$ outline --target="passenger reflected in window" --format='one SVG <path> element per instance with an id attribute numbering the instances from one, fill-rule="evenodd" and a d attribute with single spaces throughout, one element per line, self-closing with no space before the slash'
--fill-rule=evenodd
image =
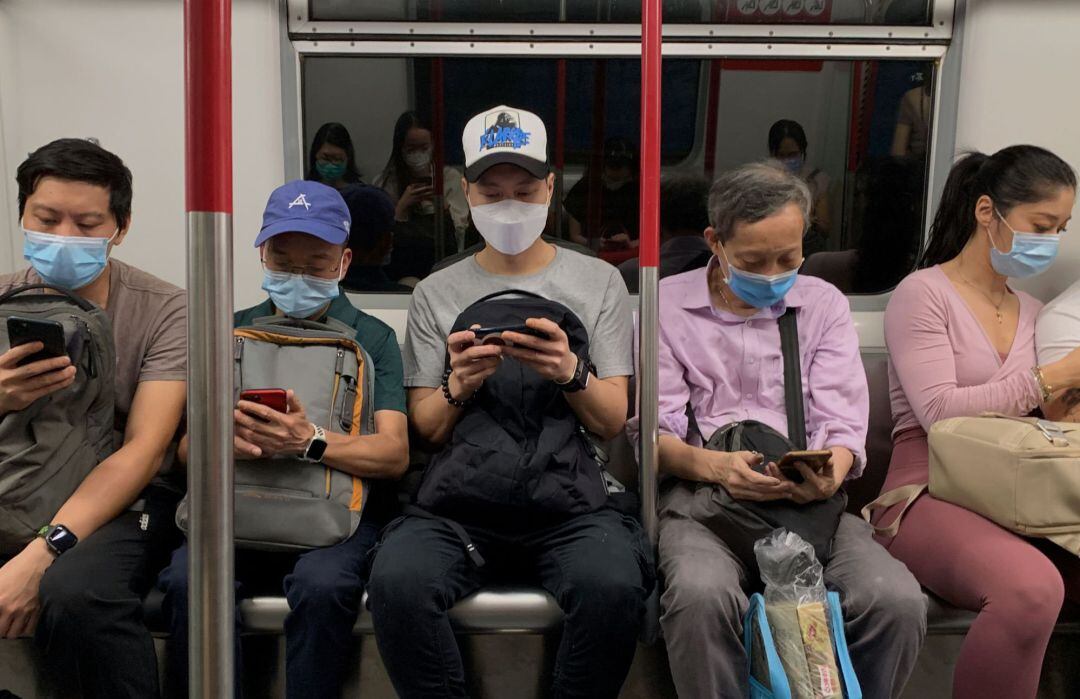
<path id="1" fill-rule="evenodd" d="M 891 154 L 896 157 L 908 157 L 920 160 L 925 160 L 929 136 L 929 123 L 932 103 L 931 84 L 921 69 L 913 72 L 910 79 L 916 86 L 907 91 L 901 99 L 899 114 L 894 132 Z"/>
<path id="2" fill-rule="evenodd" d="M 469 209 L 461 188 L 462 172 L 445 165 L 441 171 L 441 191 L 435 192 L 438 182 L 434 172 L 439 163 L 435 157 L 433 135 L 429 124 L 417 112 L 407 111 L 395 122 L 390 157 L 375 183 L 389 194 L 395 206 L 395 250 L 391 265 L 390 278 L 411 277 L 417 279 L 427 276 L 435 262 L 462 249 L 469 222 Z M 436 242 L 441 235 L 441 245 Z"/>
<path id="3" fill-rule="evenodd" d="M 663 278 L 705 266 L 713 253 L 703 235 L 708 225 L 707 201 L 710 184 L 705 176 L 688 173 L 671 173 L 664 175 L 660 187 L 660 256 L 659 277 Z M 620 263 L 619 269 L 630 292 L 637 293 L 639 286 L 639 262 L 636 258 Z"/>
<path id="4" fill-rule="evenodd" d="M 330 122 L 322 125 L 315 134 L 309 153 L 308 166 L 306 179 L 319 182 L 340 189 L 349 184 L 361 182 L 361 178 L 356 164 L 354 147 L 348 130 L 340 123 Z"/>
<path id="5" fill-rule="evenodd" d="M 791 120 L 783 119 L 774 123 L 768 133 L 768 145 L 769 155 L 779 161 L 789 173 L 799 177 L 810 187 L 813 205 L 810 226 L 804 239 L 804 254 L 808 256 L 814 253 L 825 249 L 830 235 L 831 219 L 828 200 L 830 179 L 822 169 L 813 165 L 808 159 L 808 144 L 805 131 L 799 123 Z"/>
<path id="6" fill-rule="evenodd" d="M 382 189 L 368 185 L 357 184 L 348 186 L 340 191 L 350 214 L 351 226 L 348 247 L 352 252 L 352 262 L 342 280 L 342 287 L 350 291 L 367 292 L 411 292 L 412 287 L 395 282 L 387 273 L 393 247 L 394 206 L 389 197 Z"/>
<path id="7" fill-rule="evenodd" d="M 893 288 L 914 266 L 919 253 L 923 204 L 923 162 L 884 156 L 868 164 L 860 175 L 865 183 L 862 223 L 855 248 L 838 251 L 822 251 L 809 255 L 801 270 L 803 274 L 819 277 L 833 284 L 845 294 L 870 294 Z"/>
<path id="8" fill-rule="evenodd" d="M 562 203 L 569 216 L 569 236 L 572 241 L 598 250 L 601 257 L 615 264 L 637 256 L 639 217 L 639 187 L 638 152 L 635 146 L 624 138 L 611 138 L 605 142 L 599 169 L 587 167 L 583 176 L 570 190 Z"/>

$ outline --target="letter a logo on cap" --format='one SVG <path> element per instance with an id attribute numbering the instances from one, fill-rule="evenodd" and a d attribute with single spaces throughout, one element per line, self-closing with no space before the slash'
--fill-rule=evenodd
<path id="1" fill-rule="evenodd" d="M 288 205 L 288 209 L 301 205 L 305 207 L 306 210 L 310 210 L 311 206 L 307 200 L 305 194 L 301 193 Z"/>

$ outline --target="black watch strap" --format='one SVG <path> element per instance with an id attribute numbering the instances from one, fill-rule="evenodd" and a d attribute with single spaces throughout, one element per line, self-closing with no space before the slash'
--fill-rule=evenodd
<path id="1" fill-rule="evenodd" d="M 586 390 L 590 374 L 595 373 L 595 368 L 589 360 L 578 356 L 576 368 L 572 378 L 568 382 L 561 384 L 557 384 L 562 391 L 566 393 L 572 393 Z"/>

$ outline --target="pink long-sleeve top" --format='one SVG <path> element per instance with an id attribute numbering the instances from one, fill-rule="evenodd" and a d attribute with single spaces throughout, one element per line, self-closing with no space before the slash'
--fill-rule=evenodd
<path id="1" fill-rule="evenodd" d="M 1007 356 L 1001 356 L 980 324 L 941 268 L 936 266 L 912 273 L 893 291 L 884 316 L 885 337 L 890 359 L 890 395 L 895 435 L 916 426 L 928 430 L 936 421 L 957 416 L 974 416 L 987 411 L 1023 416 L 1039 405 L 1041 394 L 1031 368 L 1037 364 L 1034 336 L 1036 318 L 1043 304 L 1023 291 L 1016 291 L 1020 305 L 1019 322 L 1012 346 Z"/>

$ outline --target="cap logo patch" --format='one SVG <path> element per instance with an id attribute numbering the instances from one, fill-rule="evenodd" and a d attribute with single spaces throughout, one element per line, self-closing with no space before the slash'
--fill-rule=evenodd
<path id="1" fill-rule="evenodd" d="M 311 206 L 307 200 L 305 194 L 301 193 L 289 204 L 287 208 L 291 210 L 295 206 L 304 206 L 306 210 L 310 210 Z"/>
<path id="2" fill-rule="evenodd" d="M 523 131 L 519 126 L 520 118 L 517 112 L 507 111 L 499 111 L 485 115 L 484 122 L 485 129 L 480 139 L 479 151 L 501 148 L 521 149 L 529 143 L 530 132 Z"/>

